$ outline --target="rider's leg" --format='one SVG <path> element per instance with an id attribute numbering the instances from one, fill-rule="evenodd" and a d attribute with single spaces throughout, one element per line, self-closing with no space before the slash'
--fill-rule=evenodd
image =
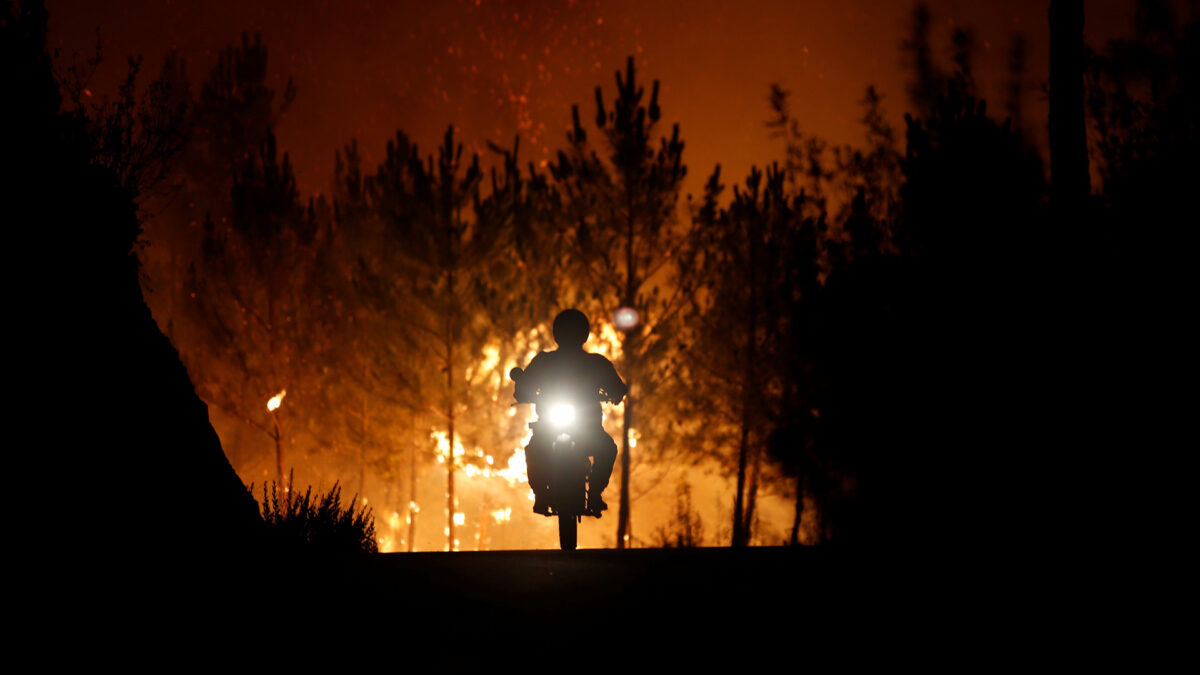
<path id="1" fill-rule="evenodd" d="M 597 436 L 593 445 L 594 450 L 592 470 L 589 479 L 588 504 L 589 511 L 597 515 L 607 507 L 602 498 L 602 493 L 609 483 L 617 454 L 616 444 L 608 434 L 602 431 Z"/>
<path id="2" fill-rule="evenodd" d="M 549 468 L 549 455 L 552 449 L 539 434 L 535 432 L 525 450 L 526 454 L 526 465 L 529 484 L 535 495 L 534 511 L 547 516 L 548 505 L 544 501 L 545 489 L 548 481 L 542 473 Z"/>

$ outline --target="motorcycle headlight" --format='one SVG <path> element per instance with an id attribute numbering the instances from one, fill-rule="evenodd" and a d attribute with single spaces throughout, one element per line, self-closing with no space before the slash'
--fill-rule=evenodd
<path id="1" fill-rule="evenodd" d="M 563 427 L 571 424 L 575 419 L 575 411 L 574 406 L 567 404 L 554 404 L 549 411 L 549 417 L 551 424 L 557 427 Z"/>

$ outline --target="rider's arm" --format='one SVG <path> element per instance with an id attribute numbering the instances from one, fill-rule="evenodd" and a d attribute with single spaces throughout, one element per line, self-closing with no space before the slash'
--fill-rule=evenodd
<path id="1" fill-rule="evenodd" d="M 600 388 L 604 390 L 608 395 L 610 401 L 615 404 L 620 402 L 628 392 L 628 388 L 617 373 L 614 366 L 607 358 L 597 355 L 603 364 L 599 369 L 601 376 Z"/>
<path id="2" fill-rule="evenodd" d="M 533 403 L 541 380 L 541 372 L 544 368 L 546 359 L 544 357 L 545 352 L 540 352 L 530 363 L 519 380 L 515 382 L 514 397 L 518 403 Z"/>

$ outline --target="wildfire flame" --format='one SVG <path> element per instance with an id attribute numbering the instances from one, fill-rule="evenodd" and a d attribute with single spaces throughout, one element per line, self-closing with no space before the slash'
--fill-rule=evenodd
<path id="1" fill-rule="evenodd" d="M 508 482 L 510 486 L 513 486 L 528 482 L 527 466 L 525 459 L 524 445 L 528 442 L 527 440 L 522 443 L 522 447 L 514 451 L 509 460 L 506 468 L 500 470 L 496 473 Z"/>
<path id="2" fill-rule="evenodd" d="M 449 456 L 449 440 L 447 432 L 443 430 L 433 430 L 430 434 L 430 438 L 435 441 L 436 445 L 437 461 L 443 464 Z M 461 438 L 455 438 L 454 457 L 460 457 L 464 456 L 465 452 L 461 442 Z"/>
<path id="3" fill-rule="evenodd" d="M 286 388 L 268 400 L 267 405 L 268 411 L 273 412 L 279 408 L 283 399 L 286 394 Z"/>
<path id="4" fill-rule="evenodd" d="M 611 360 L 618 360 L 621 356 L 621 349 L 622 339 L 613 324 L 603 320 L 592 323 L 593 332 L 585 345 L 585 349 L 602 355 Z"/>
<path id="5" fill-rule="evenodd" d="M 447 512 L 451 525 L 440 519 L 441 540 L 437 548 L 451 551 L 460 549 L 461 539 L 446 542 L 452 526 L 476 550 L 489 548 L 494 532 L 504 532 L 517 515 L 529 509 L 520 502 L 533 502 L 535 497 L 529 487 L 524 447 L 531 441 L 532 431 L 526 426 L 521 437 L 503 441 L 512 450 L 476 446 L 458 433 L 451 445 L 447 429 L 426 427 L 436 464 L 444 472 L 451 461 L 459 478 L 455 497 L 474 500 L 475 493 L 487 495 L 477 514 L 474 506 L 460 510 L 457 503 Z M 512 384 L 506 375 L 513 366 L 526 367 L 538 353 L 543 334 L 536 329 L 518 336 L 516 350 L 505 351 L 500 342 L 484 345 L 475 362 L 465 372 L 469 386 L 487 391 L 494 402 L 512 394 Z M 420 509 L 415 500 L 410 500 L 407 509 L 390 510 L 380 521 L 379 543 L 381 551 L 406 550 L 409 531 Z M 611 359 L 620 359 L 622 334 L 609 322 L 601 319 L 593 322 L 593 332 L 585 348 Z M 532 405 L 504 405 L 504 414 L 517 430 L 536 417 Z M 606 407 L 607 417 L 620 421 L 622 407 Z M 271 402 L 271 410 L 277 409 L 285 393 L 281 391 Z M 616 436 L 618 430 L 610 427 L 609 432 Z M 613 425 L 612 420 L 606 420 L 606 428 Z"/>

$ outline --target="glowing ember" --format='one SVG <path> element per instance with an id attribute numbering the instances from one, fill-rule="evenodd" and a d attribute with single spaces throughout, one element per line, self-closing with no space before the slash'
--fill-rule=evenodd
<path id="1" fill-rule="evenodd" d="M 267 405 L 268 411 L 273 412 L 279 408 L 283 399 L 286 394 L 286 388 L 268 400 Z"/>

